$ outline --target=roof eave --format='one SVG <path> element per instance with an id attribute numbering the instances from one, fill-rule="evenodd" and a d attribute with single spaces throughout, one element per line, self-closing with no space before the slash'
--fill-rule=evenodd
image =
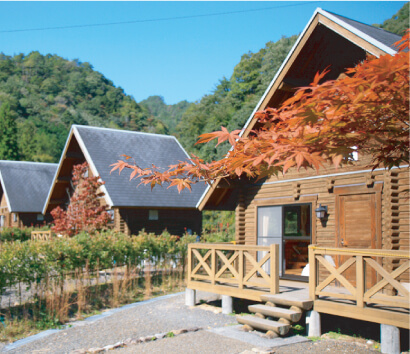
<path id="1" fill-rule="evenodd" d="M 96 167 L 90 155 L 84 142 L 81 137 L 81 135 L 76 126 L 73 126 L 73 130 L 74 134 L 88 164 L 89 165 L 94 176 L 100 176 Z M 104 184 L 100 187 L 104 194 L 104 198 L 106 202 L 110 209 L 111 208 L 115 206 L 109 194 L 105 184 Z"/>

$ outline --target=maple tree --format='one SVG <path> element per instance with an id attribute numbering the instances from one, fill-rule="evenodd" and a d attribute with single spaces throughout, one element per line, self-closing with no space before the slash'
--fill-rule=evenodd
<path id="1" fill-rule="evenodd" d="M 72 180 L 74 188 L 67 210 L 63 210 L 59 205 L 50 212 L 54 220 L 54 225 L 51 229 L 55 232 L 70 236 L 75 235 L 82 231 L 90 232 L 98 230 L 104 229 L 110 220 L 110 215 L 106 210 L 106 206 L 100 204 L 98 197 L 99 195 L 98 189 L 104 184 L 98 176 L 92 177 L 87 175 L 88 167 L 87 162 L 73 166 L 73 175 Z"/>
<path id="2" fill-rule="evenodd" d="M 207 163 L 193 154 L 190 159 L 164 169 L 155 166 L 144 168 L 128 162 L 131 157 L 124 155 L 126 161 L 120 160 L 113 164 L 112 171 L 117 169 L 121 172 L 125 168 L 132 169 L 130 179 L 139 178 L 142 184 L 175 186 L 180 191 L 185 188 L 191 189 L 191 185 L 200 181 L 210 182 L 220 178 L 262 178 L 274 174 L 285 173 L 290 168 L 313 168 L 317 170 L 329 163 L 337 166 L 352 163 L 354 151 L 372 157 L 371 165 L 373 169 L 381 166 L 388 169 L 409 162 L 409 44 L 410 34 L 408 30 L 401 40 L 395 44 L 398 48 L 398 53 L 394 55 L 370 56 L 356 67 L 348 69 L 345 74 L 336 80 L 323 81 L 328 71 L 317 73 L 312 83 L 307 87 L 302 87 L 278 108 L 268 108 L 255 114 L 254 118 L 258 123 L 248 136 L 241 136 L 240 129 L 230 132 L 222 126 L 220 131 L 200 135 L 198 143 L 207 143 L 215 139 L 218 145 L 225 141 L 229 141 L 231 148 L 226 157 L 220 160 Z"/>

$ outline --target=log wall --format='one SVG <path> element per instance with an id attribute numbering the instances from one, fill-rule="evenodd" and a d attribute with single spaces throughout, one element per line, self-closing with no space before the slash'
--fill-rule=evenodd
<path id="1" fill-rule="evenodd" d="M 338 238 L 338 224 L 337 195 L 343 189 L 359 190 L 363 193 L 379 191 L 379 204 L 380 214 L 377 219 L 380 224 L 378 233 L 379 243 L 378 248 L 409 251 L 409 196 L 409 167 L 389 170 L 381 170 L 371 171 L 360 166 L 353 166 L 337 170 L 333 168 L 327 169 L 326 174 L 318 175 L 311 172 L 300 172 L 292 171 L 284 176 L 273 177 L 263 183 L 248 186 L 248 188 L 243 190 L 236 209 L 236 239 L 238 244 L 257 245 L 257 207 L 264 205 L 283 205 L 290 204 L 311 203 L 312 209 L 312 243 L 322 247 L 341 247 Z M 316 217 L 314 211 L 319 204 L 326 205 L 328 209 L 328 217 L 325 225 Z M 398 267 L 398 263 L 390 261 L 385 267 L 391 270 Z M 406 273 L 405 278 L 409 281 L 409 274 Z"/>

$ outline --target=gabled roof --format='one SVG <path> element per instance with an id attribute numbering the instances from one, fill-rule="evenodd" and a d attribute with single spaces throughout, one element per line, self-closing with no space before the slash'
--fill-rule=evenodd
<path id="1" fill-rule="evenodd" d="M 24 212 L 41 213 L 42 209 L 50 188 L 53 178 L 58 166 L 57 164 L 32 162 L 6 161 L 2 160 L 0 163 L 0 182 L 7 201 L 8 208 L 10 212 Z"/>
<path id="2" fill-rule="evenodd" d="M 123 154 L 131 156 L 137 165 L 142 168 L 151 167 L 151 164 L 163 168 L 187 159 L 187 154 L 175 137 L 171 136 L 96 127 L 73 125 L 70 132 L 60 163 L 59 170 L 67 152 L 71 140 L 75 139 L 91 169 L 93 175 L 98 175 L 105 183 L 103 187 L 107 204 L 111 207 L 195 208 L 197 202 L 205 189 L 204 185 L 194 185 L 191 192 L 185 190 L 180 193 L 174 188 L 161 187 L 157 186 L 153 190 L 148 186 L 140 185 L 138 180 L 129 181 L 130 170 L 124 170 L 120 175 L 117 170 L 111 173 L 111 165 L 121 159 Z M 58 177 L 58 170 L 44 208 L 46 210 L 54 187 Z"/>
<path id="3" fill-rule="evenodd" d="M 288 84 L 286 76 L 293 70 L 295 75 L 295 63 L 303 64 L 299 69 L 299 73 L 304 70 L 305 63 L 308 63 L 308 56 L 305 57 L 300 54 L 309 40 L 315 33 L 320 32 L 320 27 L 323 26 L 335 34 L 342 37 L 353 44 L 355 48 L 379 57 L 380 55 L 387 54 L 393 55 L 397 52 L 393 45 L 401 37 L 390 32 L 364 24 L 360 22 L 317 8 L 306 26 L 300 35 L 271 82 L 242 129 L 240 136 L 247 136 L 254 126 L 255 122 L 253 118 L 256 112 L 268 108 L 275 93 L 280 89 L 281 85 Z M 197 207 L 201 210 L 204 208 L 209 198 L 216 189 L 219 181 L 215 181 L 212 186 L 208 186 L 198 202 Z M 308 53 L 310 58 L 318 58 L 322 59 L 323 54 L 316 47 Z M 332 54 L 332 60 L 347 54 L 340 51 Z M 315 40 L 317 46 L 320 42 L 323 46 L 323 39 L 319 35 Z M 308 85 L 312 81 L 306 82 L 302 80 L 298 86 Z M 331 63 L 326 63 L 322 70 Z M 330 47 L 333 43 L 328 43 Z M 351 45 L 350 50 L 354 49 Z"/>

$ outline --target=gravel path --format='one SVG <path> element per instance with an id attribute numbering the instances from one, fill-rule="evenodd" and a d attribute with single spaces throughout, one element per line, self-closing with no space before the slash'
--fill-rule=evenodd
<path id="1" fill-rule="evenodd" d="M 109 316 L 92 317 L 88 320 L 74 323 L 73 327 L 58 331 L 52 334 L 9 350 L 11 347 L 0 347 L 0 352 L 15 353 L 69 353 L 75 350 L 83 349 L 98 348 L 124 341 L 129 338 L 136 339 L 161 333 L 167 333 L 173 330 L 199 328 L 197 331 L 180 334 L 170 338 L 164 338 L 145 343 L 131 344 L 114 350 L 116 354 L 145 353 L 194 353 L 203 354 L 232 353 L 255 354 L 257 347 L 260 353 L 354 353 L 365 354 L 378 352 L 369 349 L 361 343 L 354 343 L 338 340 L 325 339 L 315 342 L 311 342 L 302 337 L 291 337 L 284 339 L 280 338 L 269 340 L 258 334 L 242 332 L 236 322 L 235 317 L 221 314 L 219 310 L 206 304 L 190 308 L 184 305 L 184 294 L 179 293 L 167 297 L 163 297 L 127 306 L 121 309 L 116 310 Z"/>

